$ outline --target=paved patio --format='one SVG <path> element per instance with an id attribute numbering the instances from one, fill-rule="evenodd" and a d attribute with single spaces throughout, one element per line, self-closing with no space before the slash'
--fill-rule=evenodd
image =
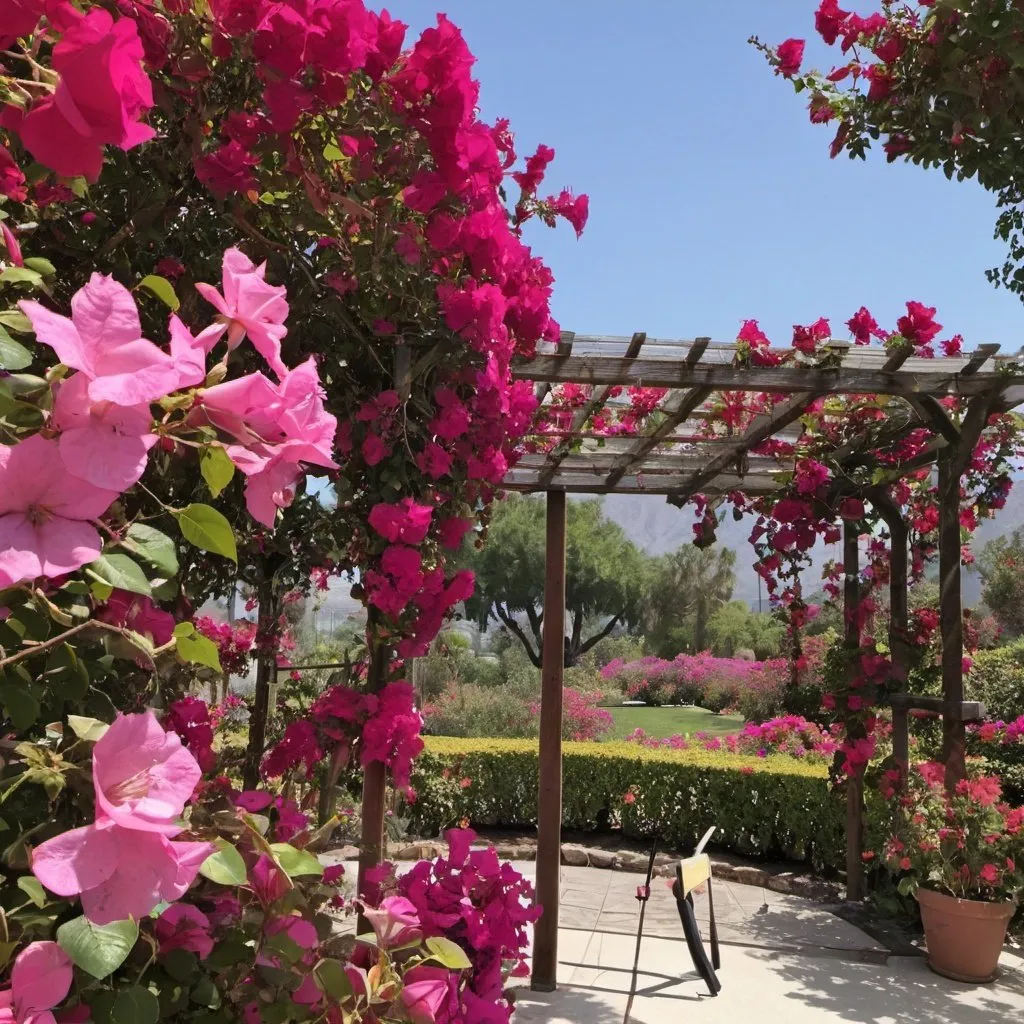
<path id="1" fill-rule="evenodd" d="M 721 994 L 713 999 L 692 968 L 667 880 L 655 878 L 646 915 L 636 994 L 630 1019 L 633 1024 L 673 1024 L 677 1021 L 718 1024 L 757 1020 L 758 1024 L 817 1024 L 995 1024 L 1024 1019 L 1024 960 L 1005 952 L 1002 977 L 992 986 L 971 988 L 932 975 L 922 957 L 893 956 L 865 933 L 813 902 L 727 881 L 715 883 L 715 907 L 722 949 Z M 523 989 L 517 1004 L 516 1024 L 622 1024 L 630 987 L 639 907 L 634 894 L 642 875 L 589 868 L 562 867 L 558 991 L 548 994 Z M 707 899 L 697 896 L 697 915 L 703 929 L 707 923 Z M 516 863 L 516 867 L 532 879 L 535 865 Z"/>

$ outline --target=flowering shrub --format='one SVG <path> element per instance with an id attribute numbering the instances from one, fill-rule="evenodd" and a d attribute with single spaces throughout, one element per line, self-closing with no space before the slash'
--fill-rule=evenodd
<path id="1" fill-rule="evenodd" d="M 597 741 L 614 726 L 613 716 L 606 710 L 598 706 L 602 695 L 598 693 L 582 693 L 566 686 L 563 690 L 562 721 L 562 739 L 577 741 Z M 532 734 L 539 734 L 540 704 L 536 701 L 530 708 L 533 730 Z"/>
<path id="2" fill-rule="evenodd" d="M 900 877 L 899 890 L 906 895 L 921 886 L 964 899 L 996 900 L 1015 899 L 1024 888 L 1024 808 L 1011 809 L 1003 802 L 999 779 L 987 776 L 962 780 L 951 794 L 944 788 L 944 766 L 930 761 L 915 766 L 905 792 L 899 797 L 895 830 L 885 843 L 882 854 L 889 870 Z"/>
<path id="3" fill-rule="evenodd" d="M 779 681 L 787 670 L 783 661 L 758 662 L 732 658 L 718 658 L 704 652 L 699 655 L 679 654 L 672 662 L 649 656 L 629 662 L 618 659 L 601 668 L 601 677 L 614 685 L 621 687 L 627 699 L 654 705 L 671 704 L 695 704 L 716 712 L 735 709 L 743 704 L 752 709 L 759 703 L 754 694 L 779 688 Z"/>
<path id="4" fill-rule="evenodd" d="M 747 723 L 739 733 L 719 737 L 697 732 L 691 737 L 676 735 L 665 738 L 650 737 L 640 728 L 627 737 L 627 741 L 652 749 L 663 748 L 682 750 L 694 747 L 710 751 L 726 751 L 730 753 L 763 757 L 780 754 L 821 763 L 830 762 L 839 746 L 835 738 L 814 723 L 795 716 L 787 716 L 760 724 Z"/>
<path id="5" fill-rule="evenodd" d="M 647 839 L 658 833 L 665 848 L 690 851 L 712 823 L 720 828 L 714 840 L 718 848 L 742 854 L 805 861 L 819 870 L 841 870 L 845 864 L 844 807 L 829 796 L 828 771 L 822 764 L 786 756 L 760 757 L 699 749 L 647 749 L 632 743 L 568 743 L 564 747 L 563 780 L 563 826 L 584 831 L 614 827 L 630 838 Z M 428 737 L 426 748 L 414 767 L 413 782 L 419 798 L 410 810 L 413 828 L 420 834 L 432 834 L 465 817 L 475 826 L 530 827 L 537 822 L 538 749 L 536 740 L 495 740 Z M 633 802 L 623 799 L 632 790 Z"/>
<path id="6" fill-rule="evenodd" d="M 403 951 L 332 952 L 324 910 L 340 895 L 307 848 L 314 839 L 295 787 L 323 761 L 331 771 L 383 762 L 402 785 L 421 741 L 411 692 L 381 644 L 407 657 L 424 651 L 450 610 L 472 592 L 472 574 L 452 570 L 447 555 L 486 512 L 536 406 L 530 385 L 511 381 L 511 360 L 560 335 L 549 309 L 552 275 L 520 238 L 530 218 L 585 225 L 587 198 L 538 192 L 553 151 L 544 147 L 519 171 L 509 126 L 479 121 L 472 54 L 446 17 L 405 47 L 406 25 L 357 1 L 55 3 L 0 3 L 0 701 L 10 745 L 0 766 L 5 877 L 1 965 L 16 964 L 2 1002 L 19 1022 L 56 1015 L 99 1020 L 424 1020 L 443 981 L 451 1019 L 493 1019 L 508 1009 L 466 985 L 472 964 L 443 943 Z M 371 606 L 368 642 L 374 671 L 332 692 L 268 754 L 264 736 L 271 679 L 288 646 L 282 635 L 282 597 L 358 571 L 356 596 Z M 243 671 L 251 657 L 257 668 L 241 794 L 220 768 L 212 736 L 229 709 L 181 697 L 201 674 Z M 259 621 L 227 632 L 192 613 L 242 581 L 253 593 Z M 288 773 L 281 793 L 255 790 L 260 766 Z M 323 503 L 307 484 L 315 476 L 334 493 Z"/>

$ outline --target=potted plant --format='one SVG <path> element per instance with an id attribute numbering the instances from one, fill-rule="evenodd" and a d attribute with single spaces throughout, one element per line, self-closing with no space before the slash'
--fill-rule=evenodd
<path id="1" fill-rule="evenodd" d="M 1003 801 L 999 778 L 985 776 L 963 780 L 952 793 L 944 789 L 944 765 L 928 762 L 915 767 L 897 805 L 896 826 L 884 849 L 888 868 L 900 877 L 899 892 L 915 895 L 921 910 L 930 967 L 941 975 L 966 983 L 986 983 L 994 980 L 1008 925 L 1015 913 L 1024 884 L 1024 808 L 1011 809 Z"/>

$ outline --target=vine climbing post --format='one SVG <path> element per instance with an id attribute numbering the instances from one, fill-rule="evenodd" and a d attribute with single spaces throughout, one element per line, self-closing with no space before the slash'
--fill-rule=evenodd
<path id="1" fill-rule="evenodd" d="M 566 493 L 550 490 L 547 494 L 546 557 L 542 661 L 542 687 L 539 753 L 538 831 L 536 903 L 544 909 L 535 926 L 532 981 L 532 989 L 552 992 L 556 986 L 562 804 L 562 703 L 566 580 Z"/>
<path id="2" fill-rule="evenodd" d="M 357 891 L 361 896 L 366 894 L 366 872 L 381 862 L 383 854 L 384 825 L 386 808 L 386 765 L 381 760 L 371 760 L 364 766 L 361 808 L 361 833 Z M 367 690 L 374 694 L 385 686 L 390 654 L 388 647 L 381 638 L 379 627 L 379 613 L 372 607 L 368 610 L 367 633 L 367 644 L 369 656 L 367 671 Z"/>
<path id="3" fill-rule="evenodd" d="M 270 700 L 277 674 L 276 652 L 279 633 L 280 598 L 276 591 L 272 575 L 267 573 L 257 590 L 259 614 L 256 643 L 257 651 L 255 690 L 248 728 L 248 739 L 243 769 L 243 787 L 247 790 L 256 789 L 259 783 L 261 760 L 265 751 L 267 725 L 270 712 Z"/>
<path id="4" fill-rule="evenodd" d="M 859 533 L 854 523 L 847 520 L 844 524 L 843 544 L 844 562 L 844 616 L 845 630 L 844 641 L 850 661 L 847 671 L 852 674 L 857 672 L 856 653 L 860 646 L 860 624 L 858 607 L 860 596 L 859 573 Z M 860 766 L 852 766 L 847 773 L 847 897 L 851 902 L 862 899 L 863 807 L 863 772 Z M 849 736 L 851 740 L 861 737 Z"/>
<path id="5" fill-rule="evenodd" d="M 898 685 L 899 691 L 905 693 L 907 688 L 910 650 L 908 640 L 908 592 L 909 532 L 900 510 L 886 493 L 873 493 L 871 500 L 886 524 L 890 537 L 890 606 L 889 639 L 892 678 Z M 908 709 L 904 704 L 894 700 L 892 711 L 893 741 L 893 757 L 901 773 L 900 785 L 904 781 L 909 765 L 909 738 Z"/>
<path id="6" fill-rule="evenodd" d="M 963 642 L 961 578 L 960 479 L 955 462 L 957 453 L 953 447 L 942 451 L 938 461 L 939 548 L 940 589 L 940 619 L 942 639 L 943 725 L 943 760 L 946 767 L 946 787 L 951 790 L 966 776 L 965 755 L 965 727 L 963 717 L 964 686 L 963 675 Z"/>

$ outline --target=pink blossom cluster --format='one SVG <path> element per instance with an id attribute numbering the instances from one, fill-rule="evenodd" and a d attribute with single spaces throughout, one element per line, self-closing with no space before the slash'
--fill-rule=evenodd
<path id="1" fill-rule="evenodd" d="M 447 1001 L 433 1019 L 439 1024 L 455 1024 L 462 1020 L 506 1024 L 511 1018 L 511 1008 L 504 996 L 504 965 L 513 961 L 516 975 L 527 972 L 523 952 L 527 945 L 527 925 L 539 918 L 542 908 L 533 904 L 533 887 L 509 864 L 501 864 L 493 847 L 471 850 L 476 835 L 468 828 L 448 831 L 449 855 L 432 861 L 420 861 L 397 879 L 398 892 L 413 909 L 416 925 L 425 936 L 442 935 L 460 944 L 474 965 L 463 998 L 461 1013 L 456 1002 Z"/>
<path id="2" fill-rule="evenodd" d="M 122 493 L 140 480 L 157 437 L 151 404 L 181 389 L 192 389 L 205 382 L 207 354 L 226 332 L 229 348 L 247 334 L 262 353 L 279 359 L 271 340 L 280 336 L 287 307 L 282 290 L 266 285 L 263 271 L 234 248 L 225 253 L 225 300 L 220 303 L 221 320 L 195 337 L 172 313 L 169 352 L 143 337 L 137 306 L 129 290 L 112 278 L 96 273 L 72 298 L 70 319 L 32 300 L 20 304 L 35 330 L 38 341 L 52 348 L 60 362 L 76 372 L 54 383 L 54 406 L 48 429 L 0 450 L 0 587 L 39 577 L 60 577 L 98 559 L 103 546 L 95 523 Z M 197 400 L 189 427 L 211 423 L 231 438 L 225 450 L 247 478 L 246 501 L 251 515 L 272 528 L 277 510 L 288 505 L 308 466 L 335 467 L 330 455 L 337 421 L 324 411 L 315 365 L 309 360 L 274 387 L 259 372 L 206 389 Z M 138 619 L 141 631 L 166 642 L 170 618 L 146 603 L 118 594 L 104 614 L 120 623 Z M 174 449 L 173 435 L 163 432 L 164 442 Z"/>
<path id="3" fill-rule="evenodd" d="M 968 728 L 982 743 L 993 743 L 1006 746 L 1011 745 L 1024 744 L 1024 714 L 1011 722 L 1005 722 L 1001 720 L 985 722 L 979 725 L 973 725 Z"/>
<path id="4" fill-rule="evenodd" d="M 397 785 L 407 787 L 413 760 L 424 747 L 420 734 L 423 720 L 415 707 L 413 687 L 401 679 L 387 684 L 379 693 L 369 694 L 341 685 L 330 687 L 313 704 L 307 717 L 289 724 L 280 742 L 267 753 L 262 766 L 263 775 L 268 778 L 280 777 L 302 765 L 308 777 L 314 775 L 328 750 L 337 764 L 346 764 L 354 752 L 358 750 L 358 763 L 364 766 L 376 760 L 388 766 Z"/>
<path id="5" fill-rule="evenodd" d="M 9 977 L 9 985 L 0 990 L 0 1023 L 5 1024 L 55 1024 L 55 1018 L 51 1010 L 59 1005 L 69 994 L 73 981 L 73 966 L 69 957 L 57 943 L 52 941 L 37 941 L 29 944 L 15 958 Z M 62 1015 L 61 1021 L 70 1019 Z"/>
<path id="6" fill-rule="evenodd" d="M 759 724 L 747 723 L 739 733 L 722 736 L 712 736 L 704 732 L 697 732 L 691 737 L 678 734 L 663 738 L 651 737 L 641 729 L 637 729 L 627 737 L 627 742 L 633 742 L 645 747 L 684 750 L 694 744 L 708 751 L 724 751 L 729 753 L 765 757 L 778 753 L 800 759 L 824 761 L 830 760 L 839 748 L 839 743 L 829 732 L 800 716 L 788 715 Z"/>
<path id="7" fill-rule="evenodd" d="M 598 706 L 601 699 L 601 693 L 585 693 L 566 686 L 563 690 L 562 717 L 562 737 L 573 741 L 588 742 L 599 740 L 614 726 L 614 719 L 610 712 Z M 529 711 L 532 718 L 539 722 L 541 709 L 539 701 L 530 705 Z"/>
<path id="8" fill-rule="evenodd" d="M 217 645 L 220 663 L 226 674 L 245 677 L 248 670 L 251 654 L 256 637 L 257 628 L 255 623 L 243 620 L 232 623 L 216 620 L 208 616 L 195 616 L 194 623 L 197 630 Z"/>
<path id="9" fill-rule="evenodd" d="M 210 843 L 172 841 L 183 829 L 180 819 L 201 778 L 201 767 L 174 732 L 166 732 L 152 712 L 118 716 L 93 749 L 92 771 L 96 810 L 95 823 L 51 837 L 32 851 L 31 870 L 48 890 L 64 897 L 80 896 L 84 915 L 99 926 L 131 917 L 144 918 L 159 902 L 178 900 L 188 889 L 213 847 Z"/>

